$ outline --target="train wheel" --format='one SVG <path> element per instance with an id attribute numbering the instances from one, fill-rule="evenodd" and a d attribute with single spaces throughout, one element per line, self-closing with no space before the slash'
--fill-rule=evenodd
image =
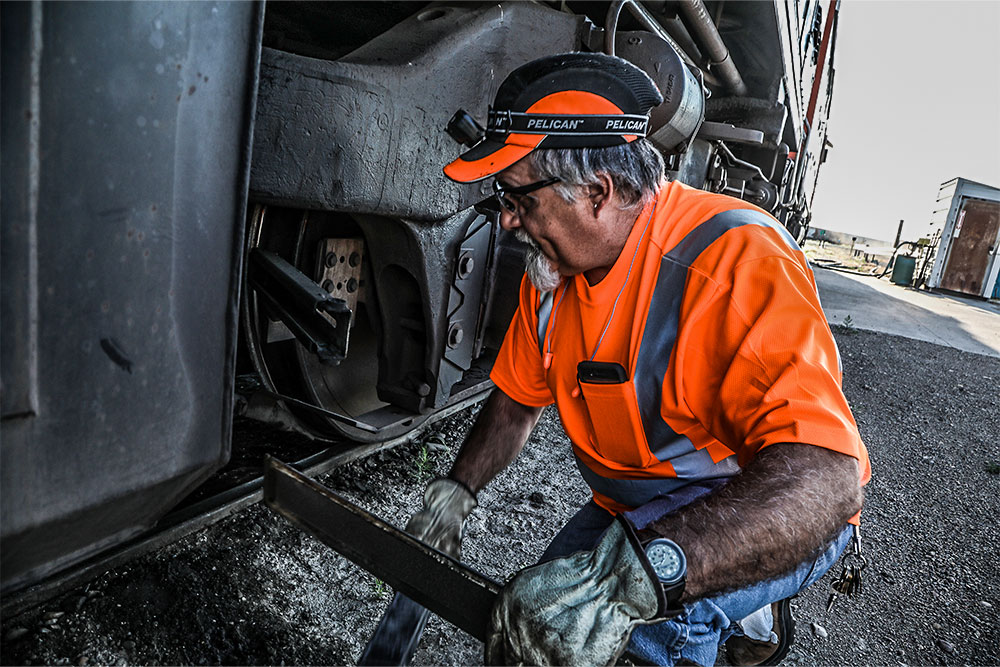
<path id="1" fill-rule="evenodd" d="M 347 357 L 337 365 L 324 364 L 294 337 L 288 327 L 272 316 L 263 300 L 244 283 L 242 316 L 250 358 L 266 389 L 274 394 L 291 398 L 282 403 L 302 428 L 319 438 L 346 438 L 363 442 L 378 442 L 398 437 L 418 426 L 427 416 L 408 412 L 380 400 L 377 395 L 378 357 L 376 309 L 364 251 L 364 242 L 360 228 L 347 215 L 258 205 L 252 211 L 248 231 L 247 253 L 254 248 L 268 250 L 280 256 L 336 296 L 348 298 L 354 312 Z M 349 271 L 339 279 L 333 272 L 341 267 Z"/>

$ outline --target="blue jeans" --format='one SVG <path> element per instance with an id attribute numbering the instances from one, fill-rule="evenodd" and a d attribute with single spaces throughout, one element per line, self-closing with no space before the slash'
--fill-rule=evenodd
<path id="1" fill-rule="evenodd" d="M 684 605 L 685 612 L 673 619 L 652 625 L 639 625 L 633 632 L 627 650 L 636 657 L 649 664 L 672 666 L 682 658 L 706 666 L 715 665 L 719 646 L 735 633 L 743 633 L 735 622 L 777 601 L 796 594 L 818 580 L 837 560 L 852 537 L 852 527 L 848 525 L 817 558 L 805 561 L 791 572 L 778 578 L 760 582 L 745 588 L 701 599 Z M 555 537 L 540 558 L 541 562 L 568 555 L 577 551 L 592 549 L 613 520 L 613 516 L 590 500 Z M 667 513 L 687 504 L 696 497 L 711 490 L 715 485 L 710 483 L 706 488 L 684 489 L 672 498 L 659 498 L 625 515 L 639 530 Z"/>

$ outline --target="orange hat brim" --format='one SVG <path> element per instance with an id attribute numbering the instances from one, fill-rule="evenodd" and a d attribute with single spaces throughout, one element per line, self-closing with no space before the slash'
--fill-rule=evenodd
<path id="1" fill-rule="evenodd" d="M 461 183 L 476 182 L 497 174 L 524 157 L 537 147 L 548 136 L 543 134 L 510 133 L 503 143 L 487 139 L 468 150 L 460 157 L 444 167 L 443 171 L 448 178 Z M 591 92 L 575 90 L 562 90 L 548 95 L 533 103 L 526 111 L 532 113 L 558 113 L 621 114 L 622 110 L 610 100 Z M 623 137 L 626 142 L 636 139 L 634 134 Z"/>
<path id="2" fill-rule="evenodd" d="M 513 140 L 518 143 L 499 143 L 486 140 L 483 145 L 474 147 L 443 168 L 444 174 L 452 180 L 462 183 L 473 183 L 490 177 L 509 167 L 530 153 L 546 137 L 542 135 L 520 135 L 510 135 L 508 141 Z M 496 147 L 492 152 L 490 144 Z"/>

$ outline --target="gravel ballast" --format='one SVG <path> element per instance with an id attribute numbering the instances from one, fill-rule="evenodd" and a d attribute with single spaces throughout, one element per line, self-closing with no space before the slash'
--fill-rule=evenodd
<path id="1" fill-rule="evenodd" d="M 842 597 L 829 615 L 826 611 L 830 574 L 792 603 L 798 621 L 795 644 L 785 663 L 909 665 L 949 664 L 1000 665 L 1000 523 L 997 518 L 1000 474 L 1000 360 L 889 335 L 838 327 L 835 331 L 843 357 L 846 392 L 871 455 L 874 477 L 868 488 L 862 526 L 868 565 L 863 596 L 851 602 Z M 391 597 L 390 589 L 259 505 L 106 575 L 41 607 L 2 621 L 2 664 L 350 664 L 355 662 Z M 578 475 L 555 410 L 549 409 L 519 459 L 481 494 L 464 543 L 464 560 L 500 581 L 533 562 L 562 524 L 590 495 Z M 425 480 L 446 471 L 471 423 L 473 409 L 438 424 L 418 441 L 343 467 L 321 481 L 398 526 L 417 508 Z M 415 664 L 476 664 L 482 661 L 482 644 L 434 617 L 415 656 Z"/>

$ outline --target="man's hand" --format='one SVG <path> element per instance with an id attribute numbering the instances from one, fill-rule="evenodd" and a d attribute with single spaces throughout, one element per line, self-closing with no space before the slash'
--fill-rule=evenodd
<path id="1" fill-rule="evenodd" d="M 477 505 L 476 497 L 462 484 L 450 479 L 435 479 L 427 485 L 424 495 L 424 508 L 412 517 L 406 525 L 406 532 L 435 548 L 457 559 L 461 556 L 461 541 L 464 535 L 464 521 Z"/>
<path id="2" fill-rule="evenodd" d="M 624 649 L 635 625 L 663 619 L 666 607 L 663 590 L 631 529 L 620 517 L 607 531 L 593 551 L 584 551 L 521 570 L 503 589 L 492 612 L 485 653 L 486 664 L 571 665 L 612 665 Z"/>

